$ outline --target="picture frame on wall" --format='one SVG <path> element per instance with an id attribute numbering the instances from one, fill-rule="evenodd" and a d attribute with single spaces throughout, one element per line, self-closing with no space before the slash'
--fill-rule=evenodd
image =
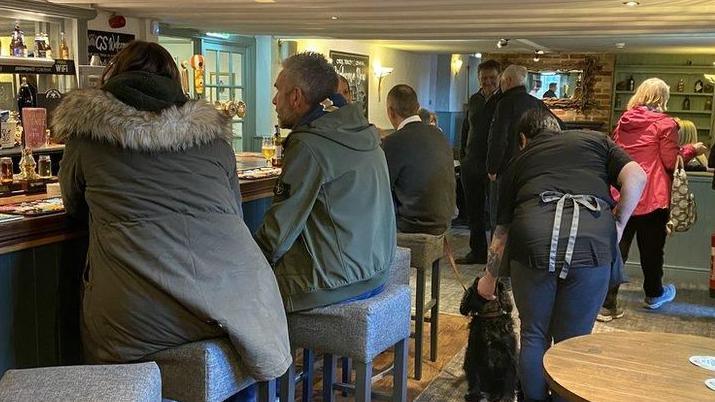
<path id="1" fill-rule="evenodd" d="M 370 67 L 368 55 L 364 55 L 332 50 L 329 53 L 329 57 L 332 61 L 337 73 L 343 76 L 348 80 L 353 97 L 354 103 L 361 103 L 365 117 L 368 118 L 369 83 Z"/>

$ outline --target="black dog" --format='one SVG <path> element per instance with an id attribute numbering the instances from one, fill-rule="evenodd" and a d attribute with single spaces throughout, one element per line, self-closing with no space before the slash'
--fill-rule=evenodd
<path id="1" fill-rule="evenodd" d="M 517 372 L 517 344 L 511 312 L 513 307 L 505 285 L 499 280 L 496 293 L 497 297 L 495 301 L 487 301 L 476 292 L 476 280 L 475 285 L 467 289 L 460 304 L 460 312 L 464 315 L 472 316 L 469 328 L 469 338 L 463 367 L 465 371 L 469 388 L 464 400 L 468 402 L 478 402 L 485 398 L 488 402 L 501 401 L 513 402 L 518 387 Z"/>

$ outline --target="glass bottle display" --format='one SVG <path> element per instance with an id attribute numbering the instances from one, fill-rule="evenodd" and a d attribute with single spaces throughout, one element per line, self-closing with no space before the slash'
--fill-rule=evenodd
<path id="1" fill-rule="evenodd" d="M 67 44 L 64 32 L 61 32 L 60 35 L 59 55 L 60 59 L 62 59 L 67 60 L 71 58 L 69 48 Z"/>
<path id="2" fill-rule="evenodd" d="M 14 29 L 11 34 L 10 51 L 11 56 L 21 57 L 26 56 L 26 47 L 24 43 L 24 34 L 19 25 L 19 21 L 16 21 Z"/>
<path id="3" fill-rule="evenodd" d="M 283 154 L 282 143 L 282 139 L 279 126 L 275 124 L 274 128 L 273 143 L 275 150 L 274 155 L 272 159 L 272 165 L 275 167 L 281 167 L 282 165 Z"/>
<path id="4" fill-rule="evenodd" d="M 22 109 L 26 107 L 36 107 L 37 94 L 35 88 L 29 84 L 26 77 L 22 77 L 20 88 L 17 98 L 18 110 L 19 115 L 22 121 Z"/>

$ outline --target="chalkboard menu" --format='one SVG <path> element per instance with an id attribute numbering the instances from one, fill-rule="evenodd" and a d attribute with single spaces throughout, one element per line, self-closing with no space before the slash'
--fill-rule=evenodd
<path id="1" fill-rule="evenodd" d="M 364 114 L 367 119 L 368 115 L 369 75 L 370 68 L 369 61 L 369 56 L 330 50 L 329 56 L 338 74 L 342 75 L 348 80 L 353 97 L 353 101 L 362 104 Z"/>
<path id="2" fill-rule="evenodd" d="M 115 55 L 129 43 L 135 39 L 136 35 L 102 31 L 88 30 L 88 60 L 85 61 L 89 64 L 89 59 L 94 55 L 99 56 L 103 65 L 107 65 L 113 56 Z"/>

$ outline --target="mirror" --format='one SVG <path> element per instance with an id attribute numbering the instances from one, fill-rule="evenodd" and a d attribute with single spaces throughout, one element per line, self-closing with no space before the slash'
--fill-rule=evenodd
<path id="1" fill-rule="evenodd" d="M 583 71 L 577 70 L 564 71 L 562 70 L 542 70 L 540 71 L 529 71 L 528 73 L 526 85 L 531 95 L 543 100 L 566 99 L 572 99 L 581 85 Z"/>
<path id="2" fill-rule="evenodd" d="M 597 74 L 603 67 L 595 57 L 587 56 L 582 59 L 569 60 L 561 58 L 557 55 L 543 55 L 538 62 L 521 59 L 511 61 L 508 54 L 496 59 L 504 66 L 515 64 L 522 65 L 528 69 L 527 88 L 530 92 L 534 89 L 534 83 L 537 79 L 543 82 L 541 88 L 534 93 L 552 109 L 575 109 L 582 113 L 595 106 L 594 93 L 594 86 Z M 543 95 L 547 90 L 550 82 L 557 82 L 555 93 L 556 97 L 550 97 L 544 98 Z"/>

